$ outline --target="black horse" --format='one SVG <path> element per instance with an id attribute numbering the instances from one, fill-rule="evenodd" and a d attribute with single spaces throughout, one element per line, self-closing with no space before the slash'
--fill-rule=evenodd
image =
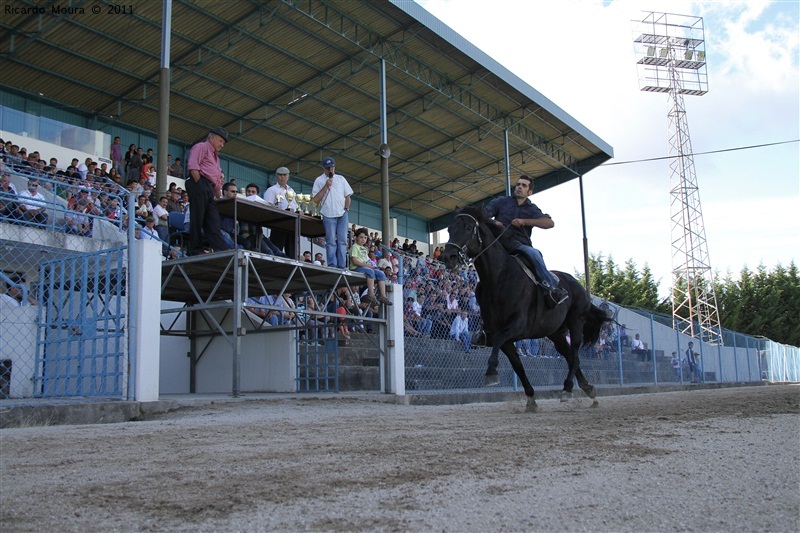
<path id="1" fill-rule="evenodd" d="M 474 292 L 481 311 L 487 342 L 492 348 L 485 379 L 485 387 L 499 384 L 497 372 L 499 349 L 505 353 L 522 384 L 528 399 L 526 410 L 534 413 L 537 409 L 533 389 L 527 377 L 514 342 L 521 339 L 547 337 L 553 342 L 557 350 L 568 362 L 568 372 L 561 395 L 562 402 L 572 397 L 573 377 L 577 378 L 580 387 L 593 401 L 594 408 L 597 404 L 595 387 L 588 382 L 580 369 L 578 352 L 581 344 L 591 345 L 597 342 L 603 324 L 612 320 L 604 311 L 592 303 L 587 292 L 572 275 L 561 272 L 553 272 L 559 279 L 559 286 L 570 294 L 567 300 L 551 309 L 544 302 L 544 295 L 528 275 L 515 257 L 507 253 L 499 240 L 504 237 L 502 232 L 481 208 L 469 207 L 457 212 L 448 229 L 450 238 L 440 258 L 449 269 L 453 269 L 473 258 L 480 281 Z"/>

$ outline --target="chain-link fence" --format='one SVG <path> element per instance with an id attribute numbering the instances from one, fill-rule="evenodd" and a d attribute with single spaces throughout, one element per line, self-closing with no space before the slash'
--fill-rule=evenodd
<path id="1" fill-rule="evenodd" d="M 0 359 L 0 399 L 35 400 L 60 399 L 125 398 L 128 390 L 128 336 L 127 252 L 130 235 L 127 228 L 126 206 L 132 206 L 132 194 L 108 179 L 82 175 L 78 170 L 60 171 L 6 155 L 0 182 Z"/>
<path id="2" fill-rule="evenodd" d="M 623 308 L 608 302 L 595 299 L 595 303 L 606 310 L 616 321 L 603 328 L 599 342 L 580 349 L 581 367 L 588 380 L 595 385 L 617 385 L 675 384 L 715 382 L 797 381 L 800 356 L 797 348 L 725 330 L 723 345 L 706 343 L 682 334 L 670 327 L 671 319 L 640 310 Z M 476 345 L 482 325 L 474 292 L 478 280 L 474 271 L 452 273 L 436 262 L 419 257 L 405 256 L 403 261 L 406 387 L 409 391 L 422 392 L 458 391 L 482 387 L 491 349 Z M 516 343 L 528 376 L 535 388 L 560 389 L 567 374 L 566 362 L 548 339 L 528 339 Z M 517 388 L 517 381 L 506 357 L 500 354 L 500 388 Z"/>

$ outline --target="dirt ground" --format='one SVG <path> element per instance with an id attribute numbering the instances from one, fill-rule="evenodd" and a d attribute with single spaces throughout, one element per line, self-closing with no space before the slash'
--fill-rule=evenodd
<path id="1" fill-rule="evenodd" d="M 566 404 L 544 399 L 539 414 L 524 414 L 524 402 L 446 406 L 405 406 L 340 398 L 228 403 L 178 411 L 143 421 L 106 425 L 40 427 L 0 430 L 0 531 L 31 531 L 507 531 L 797 531 L 800 527 L 800 386 L 779 385 L 600 398 L 600 408 L 590 410 L 587 398 Z"/>

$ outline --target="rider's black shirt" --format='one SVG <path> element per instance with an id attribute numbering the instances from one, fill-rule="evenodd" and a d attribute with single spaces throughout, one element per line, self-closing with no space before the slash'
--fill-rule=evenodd
<path id="1" fill-rule="evenodd" d="M 520 206 L 514 196 L 507 196 L 494 199 L 487 205 L 485 209 L 490 216 L 504 224 L 507 228 L 506 235 L 511 234 L 513 239 L 527 246 L 532 247 L 531 239 L 532 227 L 528 226 L 520 228 L 511 225 L 512 221 L 517 218 L 524 219 L 547 218 L 551 218 L 549 214 L 544 213 L 534 204 L 528 198 Z"/>

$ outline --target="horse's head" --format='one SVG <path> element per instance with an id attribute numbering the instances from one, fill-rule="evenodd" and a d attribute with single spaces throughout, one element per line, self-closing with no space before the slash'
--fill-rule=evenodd
<path id="1" fill-rule="evenodd" d="M 480 225 L 485 216 L 480 208 L 466 208 L 457 212 L 448 228 L 449 238 L 440 257 L 448 269 L 454 269 L 462 265 L 466 265 L 469 258 L 477 256 L 483 249 L 485 244 L 481 232 Z"/>

